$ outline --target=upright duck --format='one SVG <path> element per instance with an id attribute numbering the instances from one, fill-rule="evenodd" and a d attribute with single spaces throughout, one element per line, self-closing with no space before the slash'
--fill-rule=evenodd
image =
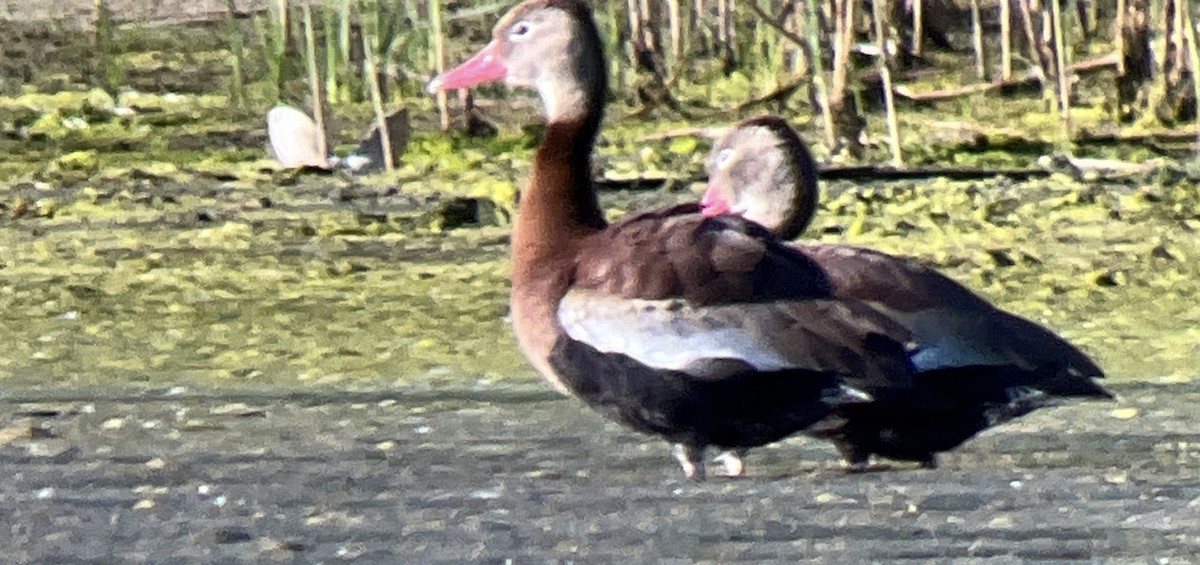
<path id="1" fill-rule="evenodd" d="M 859 300 L 834 298 L 828 281 L 813 262 L 756 225 L 734 217 L 710 218 L 666 211 L 637 214 L 611 226 L 604 220 L 590 176 L 591 154 L 602 118 L 607 85 L 601 42 L 590 9 L 581 0 L 528 0 L 511 9 L 494 28 L 492 41 L 462 65 L 434 79 L 428 90 L 456 89 L 495 80 L 538 91 L 548 123 L 521 200 L 513 234 L 512 316 L 519 347 L 540 373 L 557 388 L 572 393 L 603 414 L 633 428 L 668 439 L 686 475 L 702 480 L 705 448 L 743 449 L 771 442 L 812 427 L 831 415 L 837 406 L 888 397 L 911 386 L 912 368 L 906 351 L 909 331 Z"/>
<path id="2" fill-rule="evenodd" d="M 792 245 L 822 269 L 836 298 L 861 300 L 910 330 L 918 348 L 912 358 L 917 371 L 910 394 L 947 398 L 930 404 L 952 409 L 913 409 L 914 403 L 846 406 L 838 411 L 844 421 L 819 433 L 834 440 L 852 469 L 864 468 L 871 454 L 936 466 L 935 453 L 954 448 L 986 428 L 1070 397 L 1113 398 L 1095 380 L 1104 376 L 1100 368 L 1076 347 L 1035 323 L 999 309 L 955 281 L 913 261 L 854 246 L 803 242 Z M 782 118 L 767 116 L 741 122 L 715 144 L 708 161 L 709 185 L 701 203 L 705 215 L 735 214 L 758 223 L 786 239 L 796 238 L 813 218 L 818 195 L 816 165 L 803 141 Z"/>

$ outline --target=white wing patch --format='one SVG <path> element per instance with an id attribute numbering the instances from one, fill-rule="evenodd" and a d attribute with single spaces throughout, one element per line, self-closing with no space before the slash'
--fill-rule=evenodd
<path id="1" fill-rule="evenodd" d="M 570 337 L 607 353 L 621 353 L 651 367 L 674 370 L 684 370 L 694 363 L 717 359 L 737 359 L 763 372 L 803 367 L 796 359 L 789 359 L 788 350 L 774 337 L 745 324 L 750 315 L 730 316 L 733 307 L 707 307 L 702 311 L 679 300 L 644 300 L 615 298 L 581 290 L 572 290 L 559 304 L 558 319 Z"/>

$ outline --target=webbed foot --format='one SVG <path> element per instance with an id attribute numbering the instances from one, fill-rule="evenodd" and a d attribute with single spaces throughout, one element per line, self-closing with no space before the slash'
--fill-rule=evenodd
<path id="1" fill-rule="evenodd" d="M 728 477 L 739 477 L 745 475 L 745 464 L 743 459 L 747 451 L 746 449 L 732 449 L 723 451 L 713 458 L 713 462 L 722 465 L 722 470 L 721 475 Z"/>
<path id="2" fill-rule="evenodd" d="M 672 456 L 679 462 L 687 478 L 697 482 L 701 482 L 705 480 L 704 448 L 699 446 L 680 444 L 672 444 L 671 451 Z"/>

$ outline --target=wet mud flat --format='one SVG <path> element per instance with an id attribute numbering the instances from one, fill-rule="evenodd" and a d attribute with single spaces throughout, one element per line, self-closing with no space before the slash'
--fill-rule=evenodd
<path id="1" fill-rule="evenodd" d="M 901 466 L 885 472 L 842 474 L 832 447 L 799 437 L 750 453 L 748 478 L 684 482 L 662 443 L 610 425 L 575 401 L 557 397 L 536 384 L 451 390 L 307 393 L 281 390 L 211 393 L 180 390 L 130 393 L 8 390 L 0 398 L 0 452 L 4 561 L 19 563 L 147 563 L 354 562 L 358 563 L 647 562 L 867 562 L 1005 563 L 1016 562 L 1195 563 L 1200 557 L 1200 429 L 1192 419 L 1200 393 L 1196 384 L 1115 384 L 1119 403 L 1086 403 L 1046 410 L 990 432 L 943 457 L 941 469 L 927 471 Z"/>

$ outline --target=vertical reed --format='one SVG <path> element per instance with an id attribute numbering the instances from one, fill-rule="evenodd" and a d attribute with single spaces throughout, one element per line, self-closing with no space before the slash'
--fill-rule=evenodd
<path id="1" fill-rule="evenodd" d="M 364 70 L 376 121 L 376 126 L 379 132 L 385 171 L 390 172 L 395 168 L 392 158 L 392 146 L 383 105 L 383 99 L 378 80 L 376 57 L 372 49 L 372 45 L 376 40 L 373 33 L 364 33 L 362 40 L 364 64 Z"/>
<path id="2" fill-rule="evenodd" d="M 229 40 L 231 76 L 230 89 L 230 99 L 232 106 L 240 110 L 244 107 L 247 96 L 244 75 L 244 36 L 236 18 L 236 6 L 234 0 L 226 0 L 226 12 L 224 18 L 224 22 Z"/>
<path id="3" fill-rule="evenodd" d="M 318 154 L 323 158 L 328 155 L 327 148 L 327 140 L 323 108 L 323 99 L 321 95 L 321 83 L 318 71 L 316 57 L 315 36 L 310 5 L 304 2 L 301 8 L 302 12 L 305 47 L 305 60 L 309 83 L 312 112 L 316 128 Z"/>
<path id="4" fill-rule="evenodd" d="M 816 0 L 804 0 L 804 6 L 806 14 L 805 35 L 807 42 L 808 55 L 812 73 L 812 83 L 818 103 L 821 107 L 821 113 L 823 128 L 825 132 L 827 147 L 833 148 L 836 143 L 836 133 L 830 103 L 830 94 L 825 81 L 824 63 L 821 56 L 820 27 L 816 4 Z"/>
<path id="5" fill-rule="evenodd" d="M 896 115 L 889 62 L 890 56 L 887 47 L 888 43 L 890 22 L 885 22 L 883 2 L 876 1 L 872 3 L 872 17 L 879 54 L 876 59 L 882 83 L 886 110 L 889 144 L 892 156 L 892 164 L 898 167 L 903 165 L 903 159 L 901 147 L 898 120 Z"/>
<path id="6" fill-rule="evenodd" d="M 680 7 L 679 0 L 667 0 L 668 23 L 670 43 L 669 56 L 667 60 L 668 73 L 673 75 L 678 73 L 681 62 L 683 49 L 682 26 Z"/>
<path id="7" fill-rule="evenodd" d="M 112 16 L 107 0 L 95 0 L 94 4 L 95 32 L 94 40 L 96 52 L 100 59 L 100 66 L 98 77 L 93 78 L 93 84 L 102 88 L 111 95 L 115 97 L 119 89 L 122 75 L 116 56 L 115 34 L 116 24 Z"/>
<path id="8" fill-rule="evenodd" d="M 1012 76 L 1012 32 L 1011 27 L 1012 19 L 1011 0 L 1000 0 L 1000 37 L 1001 59 L 1001 80 L 1009 80 Z"/>
<path id="9" fill-rule="evenodd" d="M 1059 104 L 1065 137 L 1068 143 L 1072 140 L 1072 135 L 1070 117 L 1070 88 L 1069 71 L 1066 66 L 1065 45 L 1062 22 L 1061 9 L 1058 0 L 1050 0 L 1055 48 L 1055 62 L 1057 78 Z"/>
<path id="10" fill-rule="evenodd" d="M 988 76 L 984 48 L 983 33 L 980 10 L 979 0 L 970 0 L 970 7 L 972 31 L 972 42 L 975 59 L 976 77 L 985 81 Z"/>
<path id="11" fill-rule="evenodd" d="M 442 23 L 441 0 L 428 0 L 429 19 L 430 23 L 432 55 L 435 69 L 439 74 L 444 70 L 445 64 L 444 41 Z M 450 120 L 447 94 L 443 91 L 439 91 L 437 95 L 437 102 L 442 130 L 448 130 L 450 126 Z"/>
<path id="12" fill-rule="evenodd" d="M 338 11 L 331 5 L 326 5 L 322 10 L 322 29 L 324 33 L 325 95 L 326 101 L 331 104 L 337 102 L 341 88 L 339 84 L 339 69 L 343 68 L 337 34 L 334 32 L 338 25 Z"/>
<path id="13" fill-rule="evenodd" d="M 912 0 L 912 24 L 913 28 L 912 43 L 912 54 L 918 56 L 922 54 L 923 35 L 923 0 Z"/>
<path id="14" fill-rule="evenodd" d="M 1196 42 L 1195 23 L 1193 17 L 1193 8 L 1191 0 L 1181 0 L 1179 9 L 1182 13 L 1184 34 L 1187 47 L 1193 93 L 1193 98 L 1196 108 L 1195 122 L 1200 126 L 1200 49 Z M 1197 156 L 1200 157 L 1200 127 L 1197 131 L 1198 138 L 1195 148 Z"/>

